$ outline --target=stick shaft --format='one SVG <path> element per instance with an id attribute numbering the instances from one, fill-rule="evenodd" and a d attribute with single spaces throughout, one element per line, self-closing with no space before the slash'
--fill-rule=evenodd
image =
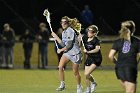
<path id="1" fill-rule="evenodd" d="M 82 38 L 81 36 L 81 40 L 83 48 L 85 49 L 85 46 Z M 80 31 L 79 34 L 81 35 Z"/>
<path id="2" fill-rule="evenodd" d="M 55 41 L 57 40 L 54 40 L 56 48 L 59 49 L 58 46 L 57 42 Z"/>
<path id="3" fill-rule="evenodd" d="M 53 32 L 52 28 L 51 23 L 47 21 L 49 25 L 51 32 Z M 58 50 L 58 45 L 55 39 L 54 41 L 57 48 Z"/>
<path id="4" fill-rule="evenodd" d="M 51 32 L 53 32 L 52 27 L 50 21 L 49 23 L 48 21 Z"/>

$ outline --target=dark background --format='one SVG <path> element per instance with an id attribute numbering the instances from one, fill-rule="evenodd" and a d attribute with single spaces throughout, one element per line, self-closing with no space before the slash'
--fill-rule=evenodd
<path id="1" fill-rule="evenodd" d="M 80 14 L 84 7 L 84 5 L 88 4 L 94 15 L 94 24 L 98 26 L 100 31 L 100 34 L 103 35 L 117 35 L 120 28 L 120 24 L 121 22 L 129 19 L 134 21 L 136 25 L 136 35 L 140 34 L 140 0 L 0 0 L 0 31 L 4 30 L 3 29 L 3 24 L 6 23 L 10 23 L 11 25 L 14 29 L 17 35 L 22 34 L 26 28 L 27 28 L 31 29 L 33 33 L 36 33 L 38 26 L 40 22 L 46 22 L 46 20 L 43 14 L 44 9 L 48 8 L 51 13 L 51 20 L 52 26 L 55 32 L 60 26 L 60 21 L 61 17 L 65 16 L 74 17 L 80 18 Z"/>

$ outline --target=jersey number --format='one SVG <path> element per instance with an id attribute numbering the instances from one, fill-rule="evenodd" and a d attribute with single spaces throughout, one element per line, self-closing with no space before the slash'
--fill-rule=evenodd
<path id="1" fill-rule="evenodd" d="M 129 41 L 125 41 L 123 45 L 122 53 L 123 52 L 124 53 L 128 53 L 130 51 L 130 47 L 131 43 Z"/>

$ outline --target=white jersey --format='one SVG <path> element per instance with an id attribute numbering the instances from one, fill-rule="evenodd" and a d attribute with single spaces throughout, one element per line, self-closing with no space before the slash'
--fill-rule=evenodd
<path id="1" fill-rule="evenodd" d="M 65 52 L 66 53 L 68 53 L 68 55 L 76 55 L 82 52 L 81 51 L 81 50 L 79 45 L 77 36 L 74 30 L 70 27 L 68 27 L 64 32 L 63 30 L 62 37 L 62 42 L 66 47 L 68 45 L 68 41 L 73 41 L 72 47 Z"/>

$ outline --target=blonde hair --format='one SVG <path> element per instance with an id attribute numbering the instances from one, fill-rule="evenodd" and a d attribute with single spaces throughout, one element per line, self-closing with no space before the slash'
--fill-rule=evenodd
<path id="1" fill-rule="evenodd" d="M 80 28 L 81 24 L 80 22 L 79 24 L 79 20 L 76 18 L 69 18 L 68 16 L 64 16 L 63 18 L 62 16 L 62 19 L 66 19 L 67 23 L 68 21 L 69 26 L 73 28 L 74 30 L 78 31 L 78 30 L 82 28 Z"/>
<path id="2" fill-rule="evenodd" d="M 128 39 L 129 38 L 127 34 L 130 30 L 130 36 L 133 35 L 134 31 L 135 33 L 135 23 L 133 21 L 129 20 L 122 22 L 121 25 L 121 30 L 119 31 L 120 35 L 120 38 L 124 39 Z"/>

